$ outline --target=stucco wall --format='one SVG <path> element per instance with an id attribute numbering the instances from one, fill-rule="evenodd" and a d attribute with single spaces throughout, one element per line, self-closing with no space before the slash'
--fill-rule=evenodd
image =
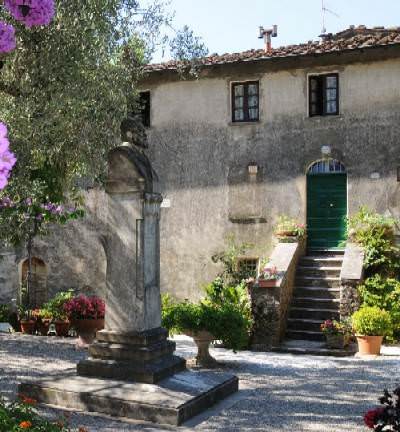
<path id="1" fill-rule="evenodd" d="M 400 217 L 400 184 L 396 179 L 396 168 L 400 163 L 398 138 L 400 130 L 400 60 L 389 60 L 375 63 L 318 67 L 243 76 L 239 79 L 232 75 L 226 77 L 146 85 L 151 91 L 151 114 L 152 126 L 149 131 L 151 158 L 161 179 L 162 191 L 172 206 L 162 211 L 162 286 L 183 298 L 201 295 L 201 285 L 210 280 L 217 271 L 210 258 L 213 253 L 224 248 L 226 235 L 233 232 L 239 240 L 256 243 L 251 255 L 268 255 L 272 248 L 271 228 L 278 215 L 285 213 L 306 221 L 306 170 L 310 163 L 322 157 L 321 146 L 331 146 L 331 156 L 342 161 L 348 172 L 348 199 L 349 213 L 355 213 L 361 204 Z M 308 74 L 334 71 L 340 74 L 340 115 L 332 117 L 308 118 L 307 81 Z M 230 81 L 260 79 L 260 122 L 253 124 L 231 124 Z M 255 161 L 260 168 L 256 180 L 249 176 L 246 165 Z M 233 223 L 231 220 L 248 219 L 252 217 L 264 218 L 266 223 L 247 224 Z"/>
<path id="2" fill-rule="evenodd" d="M 348 170 L 348 200 L 350 214 L 363 204 L 394 216 L 400 217 L 400 184 L 396 179 L 396 169 L 400 162 L 399 138 L 400 134 L 400 59 L 343 65 L 343 58 L 341 63 L 320 67 L 299 67 L 284 71 L 262 71 L 259 65 L 255 74 L 251 65 L 243 65 L 236 75 L 232 67 L 226 75 L 221 68 L 219 76 L 199 80 L 144 82 L 143 89 L 151 89 L 151 127 L 148 131 L 151 160 L 161 180 L 161 190 L 166 200 L 161 217 L 161 288 L 184 298 L 197 298 L 202 295 L 201 286 L 211 280 L 220 269 L 210 260 L 213 254 L 225 248 L 227 235 L 234 234 L 238 240 L 255 243 L 251 256 L 267 256 L 272 249 L 272 227 L 278 215 L 284 213 L 306 221 L 306 170 L 310 163 L 322 157 L 321 146 L 331 146 L 331 156 L 342 161 Z M 57 290 L 71 287 L 78 288 L 88 285 L 102 294 L 105 288 L 105 257 L 101 239 L 105 208 L 103 192 L 96 190 L 88 192 L 88 217 L 83 221 L 69 225 L 38 244 L 35 254 L 48 265 L 50 295 Z M 338 71 L 340 78 L 340 116 L 308 119 L 307 74 Z M 231 124 L 230 82 L 260 79 L 260 122 L 253 124 Z M 0 262 L 0 302 L 12 297 L 18 286 L 18 265 L 24 254 L 20 251 Z M 260 168 L 256 177 L 248 176 L 247 165 L 255 161 Z M 372 173 L 379 173 L 379 179 L 371 178 Z"/>

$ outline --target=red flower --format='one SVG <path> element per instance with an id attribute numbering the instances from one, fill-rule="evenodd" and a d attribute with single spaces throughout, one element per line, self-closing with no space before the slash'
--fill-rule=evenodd
<path id="1" fill-rule="evenodd" d="M 384 410 L 384 408 L 376 408 L 374 409 L 368 410 L 364 416 L 364 421 L 367 427 L 373 430 L 380 416 Z"/>

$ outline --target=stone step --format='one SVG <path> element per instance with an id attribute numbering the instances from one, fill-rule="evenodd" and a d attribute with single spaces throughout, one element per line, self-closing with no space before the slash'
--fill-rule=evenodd
<path id="1" fill-rule="evenodd" d="M 305 340 L 287 340 L 282 343 L 279 347 L 273 347 L 271 351 L 296 355 L 307 355 L 324 356 L 343 357 L 354 356 L 357 350 L 356 346 L 351 346 L 345 349 L 333 349 L 327 348 L 324 342 L 313 341 Z"/>
<path id="2" fill-rule="evenodd" d="M 309 331 L 297 330 L 287 330 L 286 335 L 287 339 L 303 340 L 324 341 L 324 337 L 322 333 L 322 332 Z"/>
<path id="3" fill-rule="evenodd" d="M 311 319 L 307 319 L 289 318 L 288 320 L 287 327 L 288 331 L 295 330 L 306 331 L 310 331 L 314 332 L 321 333 L 321 329 L 320 327 L 323 321 L 318 319 L 317 320 Z"/>
<path id="4" fill-rule="evenodd" d="M 340 287 L 335 288 L 329 287 L 307 286 L 295 286 L 293 294 L 294 298 L 301 297 L 314 297 L 319 298 L 336 299 L 340 299 Z"/>
<path id="5" fill-rule="evenodd" d="M 338 309 L 340 304 L 340 299 L 335 298 L 333 299 L 329 298 L 307 297 L 303 297 L 297 296 L 293 298 L 292 304 L 294 308 L 295 307 L 312 308 L 317 309 L 319 308 L 324 309 Z"/>
<path id="6" fill-rule="evenodd" d="M 343 262 L 343 257 L 341 256 L 330 257 L 312 256 L 304 256 L 299 260 L 299 264 L 301 265 L 310 266 L 308 265 L 317 266 L 337 266 L 341 267 Z"/>
<path id="7" fill-rule="evenodd" d="M 301 276 L 297 276 L 295 282 L 295 286 L 316 287 L 325 287 L 340 288 L 340 277 L 323 277 L 307 276 L 303 275 Z"/>
<path id="8" fill-rule="evenodd" d="M 319 256 L 323 257 L 332 256 L 343 256 L 344 254 L 344 249 L 336 249 L 314 248 L 308 250 L 306 256 Z"/>
<path id="9" fill-rule="evenodd" d="M 338 308 L 334 309 L 305 308 L 294 307 L 290 307 L 289 318 L 311 319 L 316 320 L 321 320 L 321 321 L 329 319 L 339 319 L 339 312 Z"/>
<path id="10" fill-rule="evenodd" d="M 335 266 L 297 266 L 297 272 L 296 276 L 300 278 L 304 276 L 310 277 L 312 276 L 320 278 L 331 277 L 336 277 L 336 278 L 340 277 L 341 267 Z"/>

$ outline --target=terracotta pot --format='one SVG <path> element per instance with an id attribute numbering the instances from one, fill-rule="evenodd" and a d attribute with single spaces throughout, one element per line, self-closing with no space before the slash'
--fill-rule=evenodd
<path id="1" fill-rule="evenodd" d="M 33 320 L 20 320 L 21 328 L 22 333 L 26 334 L 30 334 L 30 335 L 34 334 L 35 326 L 36 322 Z"/>
<path id="2" fill-rule="evenodd" d="M 104 329 L 104 318 L 102 319 L 75 319 L 71 321 L 71 325 L 75 328 L 78 336 L 78 345 L 82 347 L 86 347 L 94 341 L 97 331 Z"/>
<path id="3" fill-rule="evenodd" d="M 260 279 L 257 281 L 258 287 L 263 288 L 268 288 L 277 286 L 278 279 L 270 279 L 268 280 Z"/>
<path id="4" fill-rule="evenodd" d="M 383 336 L 374 336 L 356 335 L 358 346 L 358 351 L 360 355 L 380 355 L 380 352 L 383 339 Z"/>
<path id="5" fill-rule="evenodd" d="M 295 237 L 298 235 L 295 232 L 287 230 L 280 230 L 282 231 L 278 231 L 275 233 L 277 237 Z"/>
<path id="6" fill-rule="evenodd" d="M 216 339 L 213 335 L 207 331 L 202 331 L 194 332 L 190 330 L 185 330 L 185 334 L 193 338 L 198 350 L 195 358 L 188 361 L 188 365 L 196 367 L 212 368 L 218 366 L 217 360 L 210 355 L 209 350 L 209 345 Z"/>
<path id="7" fill-rule="evenodd" d="M 49 329 L 51 321 L 52 320 L 40 320 L 42 321 L 38 321 L 38 328 L 40 335 L 45 336 L 47 336 Z"/>
<path id="8" fill-rule="evenodd" d="M 68 321 L 56 320 L 55 323 L 55 325 L 57 336 L 62 337 L 67 337 L 69 332 L 70 324 L 70 322 Z"/>
<path id="9" fill-rule="evenodd" d="M 346 345 L 346 340 L 344 335 L 342 334 L 327 334 L 325 335 L 326 339 L 326 344 L 328 348 L 335 349 L 343 349 Z"/>

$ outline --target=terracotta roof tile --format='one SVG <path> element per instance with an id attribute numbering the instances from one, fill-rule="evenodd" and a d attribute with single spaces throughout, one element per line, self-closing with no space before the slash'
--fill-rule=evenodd
<path id="1" fill-rule="evenodd" d="M 377 27 L 370 29 L 363 26 L 355 27 L 351 27 L 336 34 L 328 34 L 320 41 L 309 41 L 306 43 L 295 45 L 291 45 L 273 48 L 271 52 L 267 53 L 262 49 L 257 50 L 253 49 L 239 53 L 227 53 L 220 55 L 215 54 L 199 59 L 200 64 L 207 66 L 235 63 L 250 61 L 265 60 L 273 58 L 280 58 L 298 56 L 303 56 L 349 50 L 353 50 L 378 46 L 385 46 L 395 44 L 400 44 L 400 27 L 391 28 Z M 184 63 L 175 61 L 169 61 L 164 63 L 154 64 L 147 65 L 145 69 L 150 72 L 152 71 L 175 70 Z"/>

